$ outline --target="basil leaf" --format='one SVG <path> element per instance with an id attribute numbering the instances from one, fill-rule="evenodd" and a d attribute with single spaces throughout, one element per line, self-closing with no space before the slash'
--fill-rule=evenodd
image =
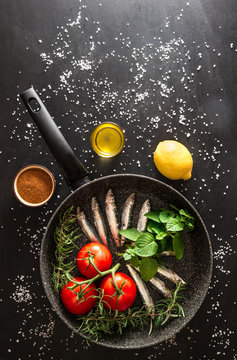
<path id="1" fill-rule="evenodd" d="M 179 233 L 176 233 L 174 237 L 173 238 L 173 246 L 176 258 L 179 260 L 181 260 L 183 256 L 184 252 L 184 246 L 183 241 Z"/>
<path id="2" fill-rule="evenodd" d="M 138 230 L 134 228 L 129 228 L 131 229 L 121 230 L 118 232 L 125 237 L 125 238 L 129 240 L 136 241 L 139 236 L 141 235 L 139 231 Z"/>
<path id="3" fill-rule="evenodd" d="M 123 254 L 123 257 L 126 262 L 127 261 L 131 259 L 132 258 L 131 254 L 130 254 L 126 252 Z"/>
<path id="4" fill-rule="evenodd" d="M 194 219 L 186 210 L 182 209 L 180 209 L 179 212 L 179 214 L 188 218 L 193 219 Z"/>
<path id="5" fill-rule="evenodd" d="M 167 246 L 167 242 L 165 238 L 164 238 L 160 240 L 161 246 L 161 252 L 165 250 Z"/>
<path id="6" fill-rule="evenodd" d="M 142 240 L 147 241 L 155 241 L 155 239 L 154 235 L 148 232 L 142 232 L 138 238 L 137 240 L 138 242 L 140 241 L 144 241 Z"/>
<path id="7" fill-rule="evenodd" d="M 173 217 L 175 215 L 173 211 L 166 210 L 168 211 L 161 211 L 159 217 L 160 221 L 163 223 L 167 223 L 169 219 Z"/>
<path id="8" fill-rule="evenodd" d="M 166 224 L 166 230 L 171 232 L 182 231 L 184 227 L 183 225 L 178 219 L 174 218 L 170 218 Z"/>
<path id="9" fill-rule="evenodd" d="M 135 254 L 134 248 L 129 247 L 129 249 L 128 247 L 125 253 L 123 253 L 123 257 L 125 261 L 126 261 L 130 260 L 133 256 L 137 256 Z"/>
<path id="10" fill-rule="evenodd" d="M 185 216 L 186 218 L 187 214 L 186 211 L 182 209 L 180 209 L 179 212 L 179 214 Z"/>
<path id="11" fill-rule="evenodd" d="M 143 278 L 144 281 L 148 281 L 153 278 L 157 271 L 158 267 L 158 263 L 156 259 L 150 258 L 143 258 L 139 266 L 139 270 L 142 278 Z"/>
<path id="12" fill-rule="evenodd" d="M 158 245 L 155 240 L 154 236 L 150 233 L 143 233 L 136 241 L 134 248 L 136 255 L 143 257 L 146 257 L 154 255 L 157 251 L 158 249 Z"/>
<path id="13" fill-rule="evenodd" d="M 160 211 L 153 211 L 149 212 L 143 215 L 150 219 L 155 221 L 156 222 L 160 223 L 160 221 L 159 217 Z"/>
<path id="14" fill-rule="evenodd" d="M 158 240 L 162 240 L 163 239 L 167 236 L 167 232 L 162 232 L 162 231 L 156 235 L 156 239 Z"/>
<path id="15" fill-rule="evenodd" d="M 192 219 L 189 219 L 185 221 L 186 230 L 190 231 L 194 229 L 194 225 Z"/>
<path id="16" fill-rule="evenodd" d="M 165 226 L 163 224 L 154 222 L 155 221 L 149 221 L 147 226 L 147 230 L 150 232 L 156 233 L 157 234 L 165 232 Z"/>
<path id="17" fill-rule="evenodd" d="M 139 260 L 139 259 L 136 255 L 134 256 L 130 259 L 130 264 L 136 268 L 139 267 L 141 260 Z"/>
<path id="18" fill-rule="evenodd" d="M 147 226 L 147 231 L 152 233 L 153 232 L 154 234 L 155 231 L 153 230 L 153 226 L 154 228 L 157 224 L 158 226 L 158 223 L 154 221 L 150 220 L 149 219 Z"/>

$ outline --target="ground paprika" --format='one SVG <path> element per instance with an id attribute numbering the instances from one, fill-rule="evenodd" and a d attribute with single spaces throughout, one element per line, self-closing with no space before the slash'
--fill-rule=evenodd
<path id="1" fill-rule="evenodd" d="M 51 178 L 49 174 L 45 171 L 39 168 L 29 168 L 24 171 L 19 175 L 16 186 L 19 194 L 22 199 L 28 202 L 33 204 L 40 203 L 46 200 L 50 195 L 52 191 L 53 187 L 53 183 Z"/>

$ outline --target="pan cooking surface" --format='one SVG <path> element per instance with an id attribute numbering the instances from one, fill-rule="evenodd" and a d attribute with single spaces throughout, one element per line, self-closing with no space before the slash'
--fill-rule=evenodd
<path id="1" fill-rule="evenodd" d="M 184 327 L 194 315 L 200 306 L 206 294 L 210 281 L 212 269 L 212 252 L 209 237 L 205 227 L 199 215 L 190 203 L 180 194 L 169 186 L 156 180 L 142 176 L 134 175 L 113 175 L 89 182 L 78 189 L 67 198 L 56 211 L 51 219 L 47 228 L 42 242 L 41 253 L 41 274 L 46 293 L 52 305 L 60 317 L 71 329 L 75 330 L 78 324 L 76 317 L 67 312 L 61 303 L 59 295 L 54 293 L 51 280 L 52 276 L 52 268 L 51 263 L 55 261 L 54 250 L 55 252 L 55 245 L 53 237 L 60 213 L 64 211 L 73 204 L 75 212 L 78 204 L 86 214 L 90 222 L 93 224 L 92 215 L 90 205 L 91 197 L 96 196 L 105 219 L 106 219 L 104 208 L 105 198 L 107 192 L 111 187 L 114 194 L 120 221 L 122 207 L 128 196 L 135 191 L 136 197 L 131 226 L 136 227 L 138 216 L 142 203 L 149 197 L 151 204 L 151 209 L 167 208 L 171 203 L 179 208 L 186 208 L 195 218 L 195 226 L 194 230 L 186 235 L 185 240 L 185 251 L 183 259 L 179 261 L 172 257 L 163 259 L 165 264 L 176 272 L 185 280 L 187 284 L 184 292 L 185 298 L 181 303 L 185 313 L 185 318 L 181 318 L 172 320 L 165 325 L 153 331 L 151 335 L 148 335 L 148 329 L 141 331 L 125 329 L 123 336 L 115 335 L 101 337 L 98 343 L 109 347 L 128 349 L 146 347 L 156 344 L 169 338 Z M 113 261 L 122 263 L 119 271 L 127 272 L 122 258 L 116 256 L 116 248 L 106 221 L 107 226 L 108 234 L 109 248 L 113 255 Z M 161 299 L 160 294 L 151 285 L 147 283 L 150 293 L 155 301 Z M 88 241 L 84 235 L 79 240 L 79 247 L 83 247 Z M 170 289 L 174 288 L 172 284 L 169 280 L 165 280 L 160 277 Z M 135 305 L 142 305 L 139 294 L 138 293 Z M 77 256 L 76 252 L 72 257 Z"/>

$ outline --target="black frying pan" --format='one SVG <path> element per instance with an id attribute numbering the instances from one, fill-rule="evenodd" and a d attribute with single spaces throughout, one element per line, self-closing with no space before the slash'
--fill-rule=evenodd
<path id="1" fill-rule="evenodd" d="M 67 312 L 61 303 L 59 295 L 53 291 L 52 282 L 52 263 L 55 259 L 55 244 L 53 236 L 60 214 L 72 205 L 76 208 L 79 203 L 92 224 L 92 218 L 90 204 L 91 197 L 96 196 L 103 211 L 105 198 L 107 191 L 112 188 L 115 198 L 119 214 L 121 216 L 121 209 L 126 199 L 132 192 L 136 192 L 136 201 L 133 215 L 132 226 L 135 227 L 141 205 L 148 197 L 151 202 L 152 209 L 157 209 L 161 207 L 167 207 L 171 204 L 181 208 L 186 208 L 196 219 L 194 231 L 186 235 L 185 244 L 185 254 L 181 262 L 171 257 L 165 259 L 165 264 L 179 274 L 187 283 L 185 294 L 185 300 L 181 301 L 185 314 L 185 318 L 178 318 L 170 321 L 164 327 L 160 327 L 148 336 L 148 330 L 136 331 L 127 329 L 122 336 L 117 335 L 103 336 L 97 343 L 111 348 L 128 349 L 147 347 L 161 342 L 168 339 L 182 329 L 193 317 L 201 305 L 207 292 L 211 278 L 212 268 L 212 250 L 210 240 L 205 226 L 199 214 L 186 198 L 166 184 L 148 177 L 131 174 L 126 174 L 107 176 L 93 181 L 89 180 L 87 171 L 77 158 L 47 111 L 44 105 L 34 90 L 32 87 L 22 94 L 20 94 L 30 114 L 36 123 L 42 135 L 60 166 L 67 182 L 75 191 L 64 200 L 54 213 L 49 222 L 42 241 L 40 260 L 41 277 L 47 297 L 59 316 L 74 332 L 78 324 L 75 316 Z M 148 284 L 149 289 L 155 301 L 159 299 L 159 294 Z M 121 265 L 120 271 L 127 272 L 122 260 L 118 259 L 114 254 L 114 262 L 120 261 Z M 111 237 L 108 244 L 111 252 L 115 254 L 116 250 Z M 88 240 L 83 236 L 80 240 L 82 247 Z M 167 287 L 172 288 L 172 284 L 165 280 Z M 139 296 L 137 296 L 137 305 L 141 304 Z M 74 259 L 77 254 L 73 254 Z"/>

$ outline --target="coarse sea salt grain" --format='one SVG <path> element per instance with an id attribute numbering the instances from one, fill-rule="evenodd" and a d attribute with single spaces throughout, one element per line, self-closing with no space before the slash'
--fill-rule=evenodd
<path id="1" fill-rule="evenodd" d="M 27 302 L 31 300 L 32 298 L 31 294 L 30 293 L 29 289 L 22 285 L 16 285 L 16 289 L 14 293 L 12 294 L 11 298 L 15 301 L 19 303 L 23 302 Z"/>

